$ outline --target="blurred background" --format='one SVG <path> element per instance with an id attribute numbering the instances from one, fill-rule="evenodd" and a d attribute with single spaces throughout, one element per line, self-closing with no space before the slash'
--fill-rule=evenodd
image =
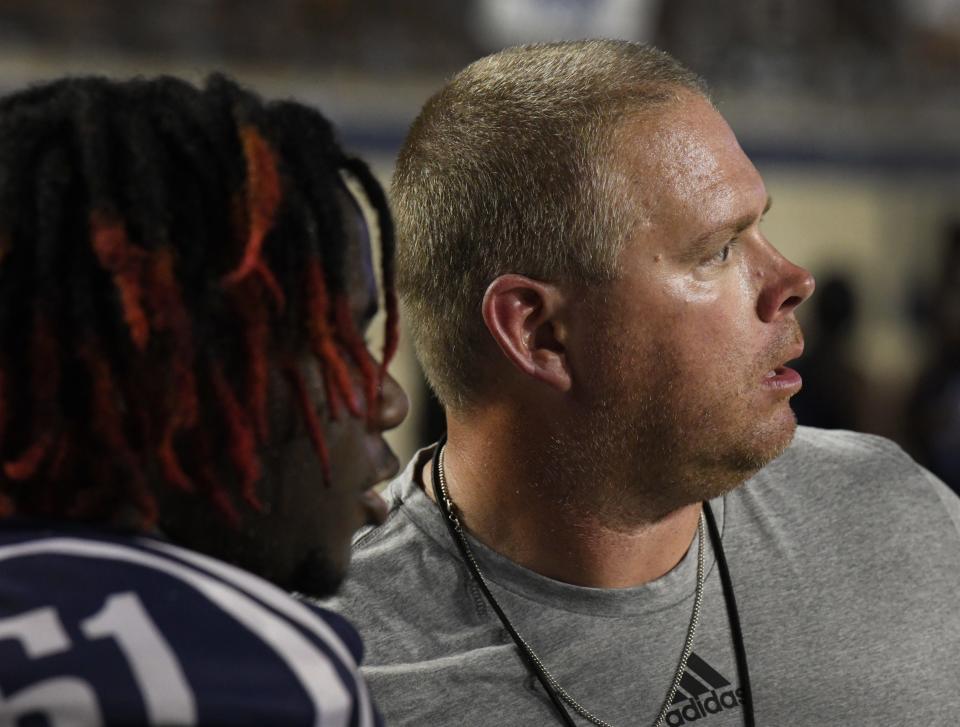
<path id="1" fill-rule="evenodd" d="M 415 0 L 0 0 L 0 92 L 64 74 L 99 73 L 118 77 L 171 73 L 199 82 L 213 70 L 224 70 L 269 97 L 292 97 L 317 106 L 337 123 L 346 147 L 368 160 L 386 184 L 406 129 L 427 97 L 451 74 L 482 55 L 519 42 L 601 36 L 655 42 L 708 79 L 718 105 L 763 175 L 775 202 L 763 229 L 784 254 L 815 272 L 819 293 L 802 309 L 809 347 L 799 367 L 806 383 L 795 404 L 801 423 L 855 429 L 890 436 L 960 491 L 960 0 Z M 410 420 L 390 437 L 402 460 L 435 437 L 439 420 L 408 344 L 394 368 L 413 400 Z"/>

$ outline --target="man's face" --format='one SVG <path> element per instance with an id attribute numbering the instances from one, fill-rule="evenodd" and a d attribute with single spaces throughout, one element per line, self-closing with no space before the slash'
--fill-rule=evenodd
<path id="1" fill-rule="evenodd" d="M 373 418 L 351 416 L 342 405 L 337 421 L 329 420 L 322 376 L 312 355 L 304 355 L 299 362 L 309 396 L 321 423 L 330 458 L 331 482 L 325 486 L 323 470 L 298 404 L 280 370 L 272 369 L 268 388 L 269 439 L 260 453 L 263 476 L 257 489 L 265 510 L 257 514 L 241 503 L 237 504 L 244 517 L 238 530 L 210 513 L 209 505 L 199 502 L 196 496 L 177 497 L 173 507 L 162 506 L 167 520 L 162 526 L 175 542 L 223 558 L 287 588 L 316 596 L 331 595 L 345 575 L 349 559 L 351 537 L 357 529 L 378 516 L 375 505 L 383 503 L 369 488 L 397 473 L 398 461 L 382 437 L 384 431 L 400 425 L 409 409 L 405 393 L 389 375 L 383 382 L 379 406 Z M 339 197 L 347 231 L 347 291 L 355 325 L 362 334 L 377 311 L 377 288 L 366 227 L 355 201 L 345 190 Z M 342 353 L 352 372 L 356 398 L 366 413 L 362 378 L 346 352 Z"/>
<path id="2" fill-rule="evenodd" d="M 616 161 L 627 192 L 647 214 L 621 252 L 621 273 L 615 282 L 587 294 L 584 359 L 573 364 L 594 379 L 585 395 L 593 420 L 586 435 L 596 457 L 632 458 L 649 497 L 667 508 L 713 496 L 731 488 L 782 451 L 792 438 L 796 421 L 787 401 L 799 390 L 799 379 L 784 364 L 802 353 L 802 336 L 793 310 L 812 293 L 814 283 L 809 273 L 784 259 L 761 233 L 760 224 L 769 202 L 763 182 L 722 117 L 701 96 L 690 94 L 664 109 L 629 120 L 620 130 Z"/>
<path id="3" fill-rule="evenodd" d="M 301 415 L 295 414 L 293 432 L 264 454 L 264 470 L 274 484 L 271 512 L 264 521 L 266 541 L 275 543 L 275 578 L 288 588 L 316 596 L 332 594 L 347 571 L 351 536 L 360 526 L 378 519 L 380 499 L 370 488 L 395 474 L 399 463 L 381 434 L 401 424 L 409 408 L 406 396 L 395 380 L 387 376 L 382 385 L 382 399 L 372 420 L 351 416 L 342 405 L 337 420 L 329 419 L 322 376 L 310 355 L 301 367 L 311 399 L 315 402 L 330 457 L 331 483 L 325 488 L 320 463 Z M 377 311 L 377 288 L 366 227 L 356 202 L 345 192 L 339 196 L 348 234 L 348 264 L 347 289 L 355 326 L 363 334 Z M 364 405 L 363 381 L 356 367 L 352 366 L 356 400 Z M 286 396 L 278 397 L 280 417 L 287 416 L 292 404 Z"/>

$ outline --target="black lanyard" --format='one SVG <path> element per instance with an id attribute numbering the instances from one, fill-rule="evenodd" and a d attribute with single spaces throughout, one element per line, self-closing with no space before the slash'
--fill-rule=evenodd
<path id="1" fill-rule="evenodd" d="M 446 443 L 445 434 L 435 448 L 432 465 L 433 489 L 436 501 L 443 512 L 448 530 L 474 580 L 506 630 L 517 646 L 529 670 L 540 682 L 556 709 L 559 720 L 568 727 L 576 727 L 561 699 L 547 677 L 542 666 L 529 658 L 518 633 L 490 591 L 477 567 L 467 551 L 464 543 L 457 534 L 440 487 L 439 452 Z M 703 501 L 703 508 L 707 523 L 711 546 L 715 554 L 722 585 L 736 658 L 737 669 L 743 694 L 742 703 L 744 723 L 747 727 L 755 727 L 752 695 L 746 653 L 734 590 L 719 531 L 709 502 Z"/>

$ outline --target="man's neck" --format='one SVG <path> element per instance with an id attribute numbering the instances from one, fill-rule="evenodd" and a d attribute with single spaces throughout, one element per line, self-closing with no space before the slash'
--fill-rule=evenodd
<path id="1" fill-rule="evenodd" d="M 641 585 L 661 577 L 677 565 L 690 547 L 697 529 L 701 506 L 697 503 L 677 508 L 658 518 L 612 527 L 599 508 L 591 508 L 589 497 L 578 503 L 564 497 L 547 482 L 539 481 L 524 473 L 536 470 L 535 453 L 525 450 L 526 465 L 496 455 L 501 449 L 474 432 L 467 437 L 452 426 L 444 454 L 444 474 L 450 497 L 454 502 L 468 531 L 481 542 L 525 568 L 556 580 L 580 586 L 600 588 L 621 588 Z M 421 472 L 426 493 L 433 500 L 432 463 L 428 463 Z M 592 494 L 599 493 L 606 483 L 584 482 L 581 487 Z"/>

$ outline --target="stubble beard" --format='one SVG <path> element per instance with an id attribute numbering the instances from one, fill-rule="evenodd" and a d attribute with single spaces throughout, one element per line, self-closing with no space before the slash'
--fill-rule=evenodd
<path id="1" fill-rule="evenodd" d="M 736 384 L 736 372 L 744 372 L 742 351 L 723 351 L 710 368 L 719 375 L 712 380 L 687 375 L 679 361 L 665 346 L 652 346 L 644 352 L 616 351 L 597 362 L 597 394 L 586 404 L 578 425 L 555 435 L 552 445 L 556 465 L 551 476 L 570 507 L 589 507 L 610 526 L 627 529 L 658 520 L 681 507 L 720 496 L 736 488 L 784 451 L 792 440 L 797 421 L 786 399 L 773 403 L 771 412 L 752 410 L 760 383 L 746 375 Z M 770 361 L 783 346 L 779 339 L 759 360 Z M 612 360 L 633 362 L 630 369 L 608 363 Z M 782 337 L 785 341 L 795 335 L 791 332 Z"/>

